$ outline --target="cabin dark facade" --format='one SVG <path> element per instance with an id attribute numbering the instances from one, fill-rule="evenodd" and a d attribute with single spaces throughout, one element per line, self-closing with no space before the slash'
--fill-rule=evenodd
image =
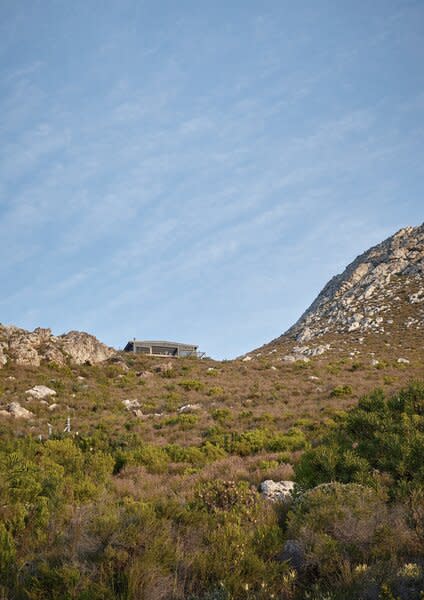
<path id="1" fill-rule="evenodd" d="M 144 354 L 156 356 L 189 357 L 193 356 L 199 358 L 203 357 L 204 353 L 198 351 L 198 346 L 196 345 L 184 344 L 176 342 L 162 341 L 138 340 L 134 340 L 128 342 L 123 351 L 140 354 Z"/>

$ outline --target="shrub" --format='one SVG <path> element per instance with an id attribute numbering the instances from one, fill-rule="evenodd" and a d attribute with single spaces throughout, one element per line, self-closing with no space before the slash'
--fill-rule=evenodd
<path id="1" fill-rule="evenodd" d="M 350 385 L 339 385 L 341 386 L 336 386 L 331 392 L 330 396 L 335 397 L 343 396 L 352 394 L 352 389 Z"/>

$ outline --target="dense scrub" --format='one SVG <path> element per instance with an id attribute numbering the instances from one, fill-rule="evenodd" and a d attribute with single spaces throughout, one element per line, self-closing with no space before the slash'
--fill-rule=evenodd
<path id="1" fill-rule="evenodd" d="M 228 410 L 214 409 L 213 422 L 196 444 L 166 443 L 155 445 L 129 428 L 110 436 L 106 428 L 97 428 L 90 433 L 62 434 L 41 442 L 29 432 L 16 437 L 10 428 L 3 428 L 0 455 L 0 597 L 9 600 L 79 599 L 166 600 L 329 599 L 412 600 L 421 597 L 424 585 L 424 386 L 415 384 L 387 398 L 380 390 L 362 398 L 356 407 L 329 420 L 324 433 L 306 421 L 284 432 L 264 426 L 233 432 Z M 257 484 L 274 469 L 282 478 L 290 476 L 289 460 L 294 465 L 297 487 L 291 507 L 267 503 L 258 493 Z"/>

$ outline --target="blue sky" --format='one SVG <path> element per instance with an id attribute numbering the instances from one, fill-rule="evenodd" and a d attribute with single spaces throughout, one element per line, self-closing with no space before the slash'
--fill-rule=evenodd
<path id="1" fill-rule="evenodd" d="M 251 1 L 247 0 L 185 1 L 1 0 L 0 9 L 0 191 L 1 280 L 0 321 L 25 327 L 50 326 L 56 334 L 72 329 L 88 330 L 110 345 L 121 347 L 132 337 L 195 342 L 212 357 L 231 358 L 263 344 L 286 330 L 302 313 L 331 276 L 341 271 L 355 256 L 403 226 L 422 224 L 424 209 L 424 1 Z"/>

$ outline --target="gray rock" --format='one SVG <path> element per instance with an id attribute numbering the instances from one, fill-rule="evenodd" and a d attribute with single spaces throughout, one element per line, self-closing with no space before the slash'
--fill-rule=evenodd
<path id="1" fill-rule="evenodd" d="M 294 487 L 294 481 L 281 481 L 265 480 L 260 484 L 259 489 L 262 496 L 267 500 L 274 502 L 287 502 L 291 500 Z"/>
<path id="2" fill-rule="evenodd" d="M 43 385 L 37 385 L 32 388 L 26 391 L 25 394 L 35 399 L 39 399 L 39 400 L 51 397 L 56 395 L 56 391 L 53 389 Z"/>
<path id="3" fill-rule="evenodd" d="M 8 405 L 7 409 L 10 414 L 15 418 L 20 418 L 29 419 L 35 416 L 34 415 L 31 411 L 30 411 L 24 408 L 17 402 L 13 402 Z"/>
<path id="4" fill-rule="evenodd" d="M 279 559 L 283 561 L 288 561 L 292 567 L 298 571 L 301 570 L 304 565 L 305 561 L 305 551 L 302 545 L 299 541 L 290 539 L 285 542 L 282 553 Z"/>
<path id="5" fill-rule="evenodd" d="M 201 409 L 201 405 L 199 404 L 187 404 L 180 407 L 177 412 L 181 414 L 182 413 L 188 413 L 197 411 Z"/>

